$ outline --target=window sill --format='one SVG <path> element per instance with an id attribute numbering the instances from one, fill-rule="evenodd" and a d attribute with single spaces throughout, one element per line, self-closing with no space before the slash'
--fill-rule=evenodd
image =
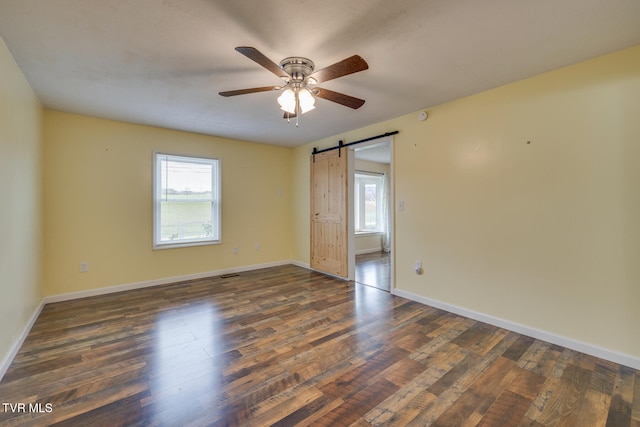
<path id="1" fill-rule="evenodd" d="M 184 242 L 175 243 L 171 243 L 153 244 L 153 250 L 160 250 L 177 248 L 198 246 L 217 245 L 221 244 L 221 240 L 210 240 L 206 241 Z"/>
<path id="2" fill-rule="evenodd" d="M 383 232 L 379 231 L 356 231 L 355 234 L 357 236 L 370 236 L 383 235 Z"/>

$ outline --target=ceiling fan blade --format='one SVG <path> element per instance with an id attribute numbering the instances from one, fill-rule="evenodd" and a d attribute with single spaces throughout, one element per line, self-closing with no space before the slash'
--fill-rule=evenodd
<path id="1" fill-rule="evenodd" d="M 353 109 L 357 109 L 361 107 L 365 102 L 365 100 L 357 98 L 341 93 L 321 88 L 315 88 L 316 91 L 315 96 L 349 107 Z"/>
<path id="2" fill-rule="evenodd" d="M 236 47 L 235 50 L 244 55 L 255 62 L 270 71 L 277 76 L 281 78 L 290 77 L 287 73 L 276 64 L 258 50 L 252 47 Z"/>
<path id="3" fill-rule="evenodd" d="M 352 56 L 311 74 L 309 77 L 313 79 L 318 83 L 320 83 L 368 69 L 368 65 L 364 59 L 358 55 L 354 55 Z"/>
<path id="4" fill-rule="evenodd" d="M 269 86 L 265 87 L 261 87 L 236 90 L 219 92 L 219 95 L 226 97 L 253 93 L 277 90 L 281 88 L 278 86 Z"/>

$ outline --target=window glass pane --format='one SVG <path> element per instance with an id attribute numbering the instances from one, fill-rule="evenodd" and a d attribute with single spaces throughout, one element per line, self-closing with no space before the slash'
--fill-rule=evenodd
<path id="1" fill-rule="evenodd" d="M 213 168 L 211 164 L 193 163 L 178 161 L 163 160 L 161 167 L 162 197 L 166 200 L 195 199 L 193 198 L 207 199 L 211 199 L 212 193 L 212 178 Z"/>
<path id="2" fill-rule="evenodd" d="M 164 201 L 161 204 L 161 213 L 160 238 L 162 242 L 188 239 L 217 238 L 213 235 L 211 211 L 212 207 L 211 202 L 191 201 L 180 202 Z"/>
<path id="3" fill-rule="evenodd" d="M 157 153 L 154 177 L 155 190 L 154 195 L 155 208 L 154 213 L 154 244 L 155 248 L 197 244 L 211 244 L 220 242 L 219 187 L 220 189 L 219 160 L 215 159 L 198 158 L 170 155 Z"/>
<path id="4" fill-rule="evenodd" d="M 365 222 L 364 227 L 367 229 L 377 229 L 377 209 L 376 205 L 377 185 L 374 183 L 368 183 L 364 185 L 365 193 L 364 209 L 365 211 Z"/>
<path id="5" fill-rule="evenodd" d="M 382 192 L 382 176 L 361 173 L 355 175 L 354 201 L 355 231 L 365 232 L 378 231 L 382 229 L 380 222 L 380 199 Z"/>

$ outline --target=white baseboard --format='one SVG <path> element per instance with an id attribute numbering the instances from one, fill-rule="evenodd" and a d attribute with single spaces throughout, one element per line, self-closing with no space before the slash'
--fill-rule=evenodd
<path id="1" fill-rule="evenodd" d="M 20 349 L 25 340 L 36 321 L 43 308 L 45 303 L 44 298 L 36 308 L 23 329 L 21 333 L 15 341 L 5 356 L 0 364 L 0 381 L 1 381 L 16 355 Z"/>
<path id="2" fill-rule="evenodd" d="M 292 260 L 291 262 L 290 260 L 290 264 L 303 268 L 307 269 L 311 269 L 309 263 L 304 263 L 296 260 Z"/>
<path id="3" fill-rule="evenodd" d="M 351 279 L 347 278 L 322 271 L 311 268 L 310 264 L 298 261 L 292 260 L 290 264 L 316 272 L 335 278 L 341 280 L 349 280 Z"/>
<path id="4" fill-rule="evenodd" d="M 119 292 L 185 281 L 228 274 L 237 273 L 265 268 L 280 266 L 294 263 L 289 260 L 239 267 L 190 274 L 150 280 L 89 290 L 62 294 L 45 297 L 44 303 L 51 303 L 72 300 L 86 297 L 102 295 Z"/>
<path id="5" fill-rule="evenodd" d="M 456 306 L 398 289 L 394 289 L 392 294 L 408 299 L 466 317 L 522 334 L 533 338 L 545 341 L 587 354 L 617 363 L 635 369 L 640 369 L 640 358 L 596 346 L 576 340 L 537 329 L 527 326 Z"/>

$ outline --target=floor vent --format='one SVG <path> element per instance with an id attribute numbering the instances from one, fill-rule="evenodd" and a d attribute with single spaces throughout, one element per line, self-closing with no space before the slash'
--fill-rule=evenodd
<path id="1" fill-rule="evenodd" d="M 238 273 L 229 273 L 227 274 L 223 274 L 218 277 L 223 278 L 228 278 L 240 276 L 239 275 Z"/>

